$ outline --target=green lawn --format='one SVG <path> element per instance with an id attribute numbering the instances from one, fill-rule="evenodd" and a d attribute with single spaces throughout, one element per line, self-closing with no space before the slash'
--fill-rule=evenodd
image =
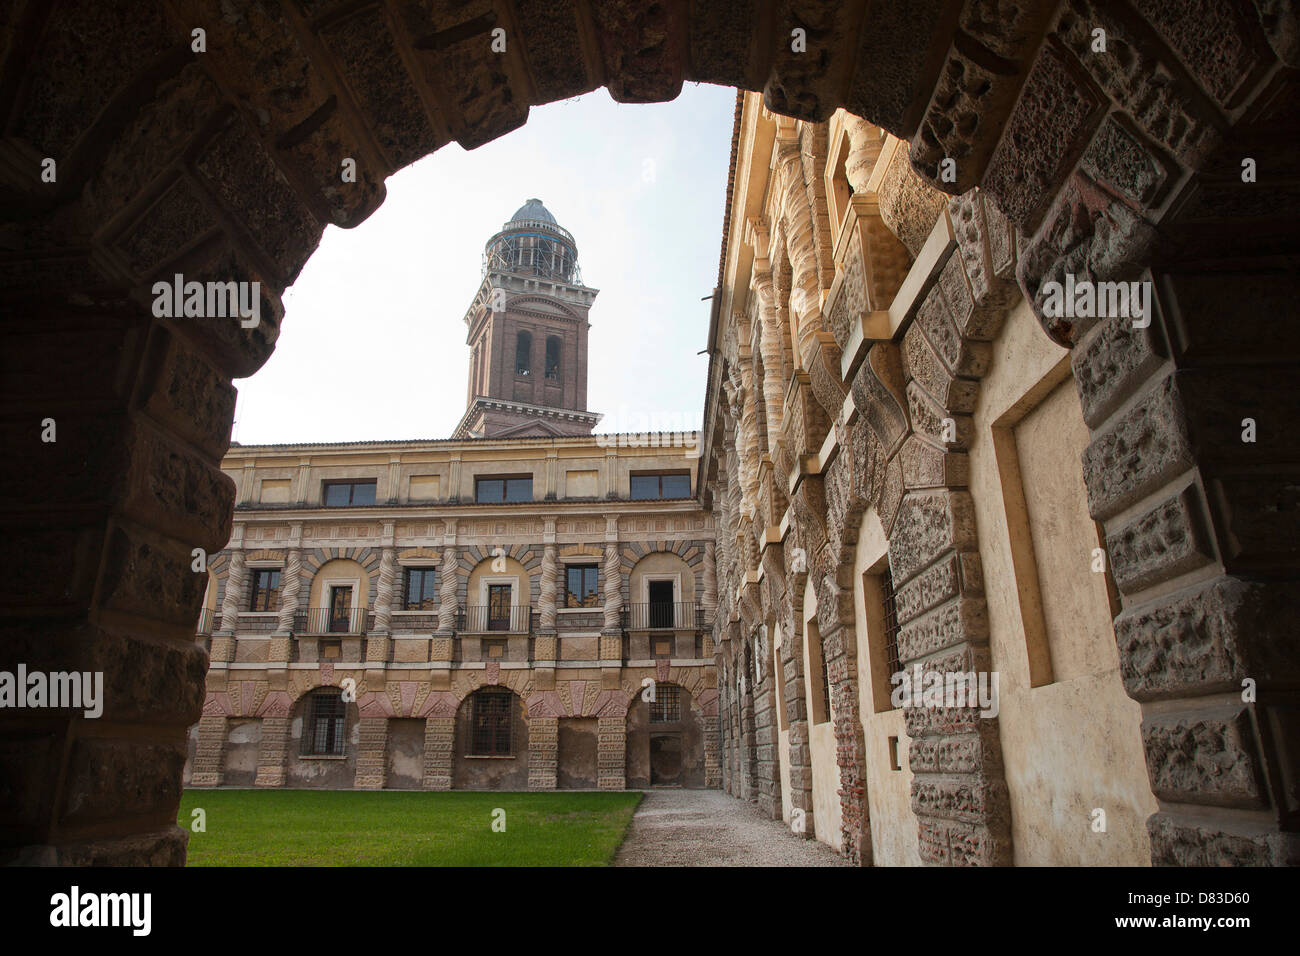
<path id="1" fill-rule="evenodd" d="M 519 793 L 277 790 L 197 790 L 184 793 L 178 824 L 192 831 L 195 807 L 206 811 L 206 832 L 190 833 L 188 860 L 190 866 L 598 866 L 609 864 L 641 798 L 640 793 L 610 792 Z M 504 809 L 504 832 L 493 831 L 494 810 Z"/>

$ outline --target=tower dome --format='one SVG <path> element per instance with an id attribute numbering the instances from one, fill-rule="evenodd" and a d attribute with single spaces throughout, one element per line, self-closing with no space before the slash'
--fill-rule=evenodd
<path id="1" fill-rule="evenodd" d="M 520 207 L 506 224 L 506 227 L 515 222 L 534 220 L 557 225 L 556 221 L 553 216 L 545 207 L 540 199 L 533 198 L 527 200 L 524 205 Z"/>
<path id="2" fill-rule="evenodd" d="M 580 284 L 581 280 L 577 267 L 577 247 L 573 235 L 560 226 L 540 199 L 532 198 L 527 200 L 486 244 L 483 263 L 483 275 L 493 272 L 536 277 Z"/>

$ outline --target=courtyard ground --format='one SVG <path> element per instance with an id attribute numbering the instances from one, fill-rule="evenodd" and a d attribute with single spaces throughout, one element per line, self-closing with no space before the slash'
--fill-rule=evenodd
<path id="1" fill-rule="evenodd" d="M 281 790 L 187 790 L 182 798 L 178 824 L 190 831 L 188 866 L 599 866 L 609 864 L 641 796 L 638 792 L 577 792 L 529 793 Z M 205 830 L 195 833 L 196 809 L 201 809 Z"/>
<path id="2" fill-rule="evenodd" d="M 846 866 L 850 864 L 823 843 L 795 836 L 786 825 L 763 817 L 755 806 L 716 790 L 655 790 L 646 792 L 615 859 L 614 866 Z"/>

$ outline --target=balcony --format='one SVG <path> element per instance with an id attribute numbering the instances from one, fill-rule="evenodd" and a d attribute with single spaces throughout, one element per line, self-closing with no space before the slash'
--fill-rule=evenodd
<path id="1" fill-rule="evenodd" d="M 304 612 L 300 612 L 295 616 L 294 629 L 296 635 L 358 635 L 366 633 L 368 622 L 368 611 L 364 608 L 356 608 L 340 611 L 329 608 L 309 608 Z"/>
<path id="2" fill-rule="evenodd" d="M 654 630 L 701 629 L 706 626 L 704 612 L 702 606 L 691 602 L 653 602 L 630 604 L 624 608 L 622 624 L 624 630 Z"/>
<path id="3" fill-rule="evenodd" d="M 459 634 L 531 634 L 531 624 L 532 610 L 531 605 L 521 605 L 501 606 L 486 605 L 482 606 L 461 606 L 458 610 L 456 629 Z"/>

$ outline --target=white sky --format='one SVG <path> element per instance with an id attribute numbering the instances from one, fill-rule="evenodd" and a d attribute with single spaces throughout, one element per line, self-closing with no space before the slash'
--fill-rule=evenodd
<path id="1" fill-rule="evenodd" d="M 480 283 L 482 246 L 526 200 L 536 196 L 577 239 L 583 281 L 600 290 L 590 314 L 588 409 L 606 414 L 597 431 L 699 428 L 704 396 L 709 301 L 717 276 L 735 94 L 731 88 L 688 83 L 675 102 L 649 105 L 616 105 L 605 90 L 533 109 L 525 126 L 469 153 L 453 143 L 390 177 L 383 206 L 354 230 L 327 226 L 320 245 L 284 298 L 286 313 L 277 347 L 268 363 L 251 378 L 240 380 L 234 439 L 243 444 L 448 437 L 465 410 L 468 359 L 464 314 Z"/>

